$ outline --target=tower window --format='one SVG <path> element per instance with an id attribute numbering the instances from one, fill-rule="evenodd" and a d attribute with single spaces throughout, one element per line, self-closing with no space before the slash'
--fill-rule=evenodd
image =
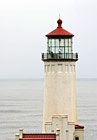
<path id="1" fill-rule="evenodd" d="M 64 39 L 60 39 L 60 46 L 64 46 Z"/>
<path id="2" fill-rule="evenodd" d="M 53 40 L 49 39 L 49 46 L 52 46 L 52 41 Z"/>
<path id="3" fill-rule="evenodd" d="M 72 39 L 69 39 L 69 46 L 72 46 Z"/>
<path id="4" fill-rule="evenodd" d="M 56 46 L 60 47 L 59 46 L 59 39 L 56 39 Z"/>
<path id="5" fill-rule="evenodd" d="M 79 140 L 79 137 L 75 137 L 75 140 Z"/>
<path id="6" fill-rule="evenodd" d="M 65 47 L 65 53 L 68 53 L 68 47 Z"/>
<path id="7" fill-rule="evenodd" d="M 65 39 L 65 46 L 69 46 L 69 40 L 67 39 Z"/>
<path id="8" fill-rule="evenodd" d="M 52 39 L 52 46 L 55 46 L 55 41 L 56 40 Z"/>

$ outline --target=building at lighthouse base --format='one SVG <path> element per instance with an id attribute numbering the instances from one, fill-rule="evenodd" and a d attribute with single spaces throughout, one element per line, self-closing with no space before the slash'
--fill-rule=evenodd
<path id="1" fill-rule="evenodd" d="M 16 134 L 16 140 L 84 140 L 84 126 L 76 125 L 75 124 L 75 123 L 68 122 L 68 116 L 66 115 L 53 115 L 52 117 L 52 121 L 50 122 L 46 122 L 45 125 L 45 132 L 43 133 L 23 133 L 23 129 L 21 128 L 20 127 L 19 134 Z"/>
<path id="2" fill-rule="evenodd" d="M 53 115 L 52 118 L 52 122 L 49 122 L 45 123 L 45 132 L 48 133 L 56 133 L 56 137 L 58 134 L 58 140 L 73 140 L 71 139 L 76 140 L 84 140 L 84 126 L 76 125 L 74 125 L 76 124 L 72 122 L 68 122 L 68 116 L 66 115 Z"/>

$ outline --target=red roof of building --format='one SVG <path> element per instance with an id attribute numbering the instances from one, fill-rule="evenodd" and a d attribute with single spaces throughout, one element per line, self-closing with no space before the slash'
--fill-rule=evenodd
<path id="1" fill-rule="evenodd" d="M 46 35 L 48 37 L 56 36 L 54 37 L 59 36 L 72 36 L 70 37 L 75 36 L 73 34 L 64 29 L 63 29 L 61 25 L 62 25 L 62 20 L 60 19 L 56 22 L 58 23 L 58 27 L 54 30 Z"/>
<path id="2" fill-rule="evenodd" d="M 84 126 L 79 125 L 75 125 L 76 130 L 77 129 L 84 128 Z"/>
<path id="3" fill-rule="evenodd" d="M 56 134 L 54 133 L 24 133 L 23 136 L 23 138 L 18 139 L 21 140 L 27 140 L 25 139 L 29 140 L 27 139 L 32 140 L 56 140 Z"/>

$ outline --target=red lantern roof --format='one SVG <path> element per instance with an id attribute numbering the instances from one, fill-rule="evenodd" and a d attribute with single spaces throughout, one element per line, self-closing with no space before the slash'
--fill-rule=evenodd
<path id="1" fill-rule="evenodd" d="M 69 36 L 73 37 L 74 35 L 66 30 L 62 28 L 61 24 L 62 26 L 62 20 L 60 19 L 56 22 L 58 23 L 58 27 L 54 30 L 46 35 L 48 37 L 52 37 L 65 36 Z"/>

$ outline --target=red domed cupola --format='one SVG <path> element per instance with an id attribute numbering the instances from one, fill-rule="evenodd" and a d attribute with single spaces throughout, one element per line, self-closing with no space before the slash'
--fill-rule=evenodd
<path id="1" fill-rule="evenodd" d="M 56 37 L 60 36 L 63 37 L 61 36 L 66 37 L 66 36 L 69 37 L 67 36 L 73 37 L 74 35 L 66 30 L 62 28 L 62 20 L 60 19 L 56 22 L 58 23 L 58 27 L 54 30 L 46 35 L 48 37 L 53 37 L 51 36 Z"/>
<path id="2" fill-rule="evenodd" d="M 63 28 L 61 27 L 62 21 L 60 18 L 57 22 L 58 24 L 58 28 Z"/>

